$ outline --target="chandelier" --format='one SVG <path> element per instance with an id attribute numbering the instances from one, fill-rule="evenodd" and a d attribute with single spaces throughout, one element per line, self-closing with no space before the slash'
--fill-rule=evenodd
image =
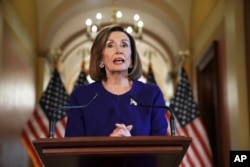
<path id="1" fill-rule="evenodd" d="M 86 19 L 85 23 L 87 28 L 86 29 L 86 33 L 88 38 L 91 39 L 95 38 L 95 37 L 98 32 L 102 27 L 103 26 L 102 21 L 102 15 L 99 11 L 96 15 L 96 22 L 93 22 L 91 18 Z M 133 24 L 125 25 L 124 24 L 124 29 L 134 37 L 140 39 L 142 38 L 143 28 L 144 25 L 142 20 L 140 20 L 140 18 L 139 14 L 135 14 L 133 20 L 134 20 Z M 123 15 L 122 12 L 117 10 L 116 5 L 116 0 L 113 0 L 112 3 L 112 7 L 111 24 L 121 24 L 120 22 L 122 18 Z"/>

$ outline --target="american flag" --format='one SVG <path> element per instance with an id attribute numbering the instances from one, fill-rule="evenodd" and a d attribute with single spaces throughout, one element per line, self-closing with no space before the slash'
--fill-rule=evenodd
<path id="1" fill-rule="evenodd" d="M 55 110 L 57 108 L 68 105 L 69 97 L 65 89 L 59 74 L 56 67 L 53 72 L 52 78 L 50 80 L 46 89 L 43 93 L 41 98 L 31 117 L 28 121 L 22 132 L 22 141 L 25 147 L 35 166 L 39 167 L 43 165 L 42 164 L 31 142 L 40 138 L 49 138 L 49 122 L 51 118 L 52 114 Z M 65 130 L 66 124 L 66 111 L 58 111 L 56 114 L 55 136 L 57 138 L 64 137 Z"/>
<path id="2" fill-rule="evenodd" d="M 180 166 L 186 166 L 208 167 L 213 166 L 212 153 L 207 135 L 201 118 L 198 110 L 197 105 L 194 100 L 193 95 L 188 78 L 188 77 L 184 68 L 182 68 L 181 75 L 181 79 L 178 84 L 175 94 L 173 98 L 170 102 L 170 106 L 173 110 L 176 118 L 176 134 L 182 136 L 187 136 L 192 138 L 192 142 L 186 153 Z"/>
<path id="3" fill-rule="evenodd" d="M 84 71 L 85 70 L 81 70 L 77 80 L 76 81 L 74 87 L 81 85 L 88 84 L 87 76 L 86 75 Z"/>

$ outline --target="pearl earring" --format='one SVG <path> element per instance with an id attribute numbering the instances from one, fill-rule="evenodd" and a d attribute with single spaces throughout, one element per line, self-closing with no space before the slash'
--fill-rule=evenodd
<path id="1" fill-rule="evenodd" d="M 104 63 L 102 62 L 100 62 L 99 66 L 100 68 L 104 68 Z"/>

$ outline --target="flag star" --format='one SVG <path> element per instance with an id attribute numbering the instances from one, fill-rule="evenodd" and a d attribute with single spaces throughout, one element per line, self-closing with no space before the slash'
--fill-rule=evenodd
<path id="1" fill-rule="evenodd" d="M 46 116 L 50 119 L 51 119 L 52 113 L 58 108 L 63 105 L 68 104 L 69 98 L 69 96 L 66 91 L 62 82 L 59 74 L 57 70 L 55 70 L 53 74 L 52 78 L 49 83 L 46 90 L 42 96 L 40 100 L 40 104 L 44 111 Z M 66 116 L 66 112 L 60 112 L 60 110 L 57 114 L 56 119 L 57 122 L 59 120 Z"/>
<path id="2" fill-rule="evenodd" d="M 176 92 L 173 99 L 170 101 L 170 105 L 174 110 L 174 112 L 181 125 L 184 126 L 197 117 L 199 114 L 196 103 L 195 103 L 192 92 L 186 73 L 182 71 L 181 75 L 181 79 L 177 86 Z"/>

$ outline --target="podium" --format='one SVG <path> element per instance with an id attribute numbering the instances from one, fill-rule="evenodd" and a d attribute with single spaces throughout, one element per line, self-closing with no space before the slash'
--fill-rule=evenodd
<path id="1" fill-rule="evenodd" d="M 178 167 L 180 164 L 192 140 L 191 138 L 182 136 L 135 136 L 131 137 L 80 137 L 58 138 L 47 138 L 39 139 L 32 142 L 39 156 L 45 167 L 52 167 L 56 166 L 65 167 L 86 167 L 84 166 L 91 167 L 124 167 L 127 160 L 132 160 L 136 161 L 141 159 L 147 163 L 147 160 L 153 160 L 155 164 L 155 167 Z M 85 162 L 89 161 L 89 160 L 95 163 L 95 165 L 84 165 Z"/>

